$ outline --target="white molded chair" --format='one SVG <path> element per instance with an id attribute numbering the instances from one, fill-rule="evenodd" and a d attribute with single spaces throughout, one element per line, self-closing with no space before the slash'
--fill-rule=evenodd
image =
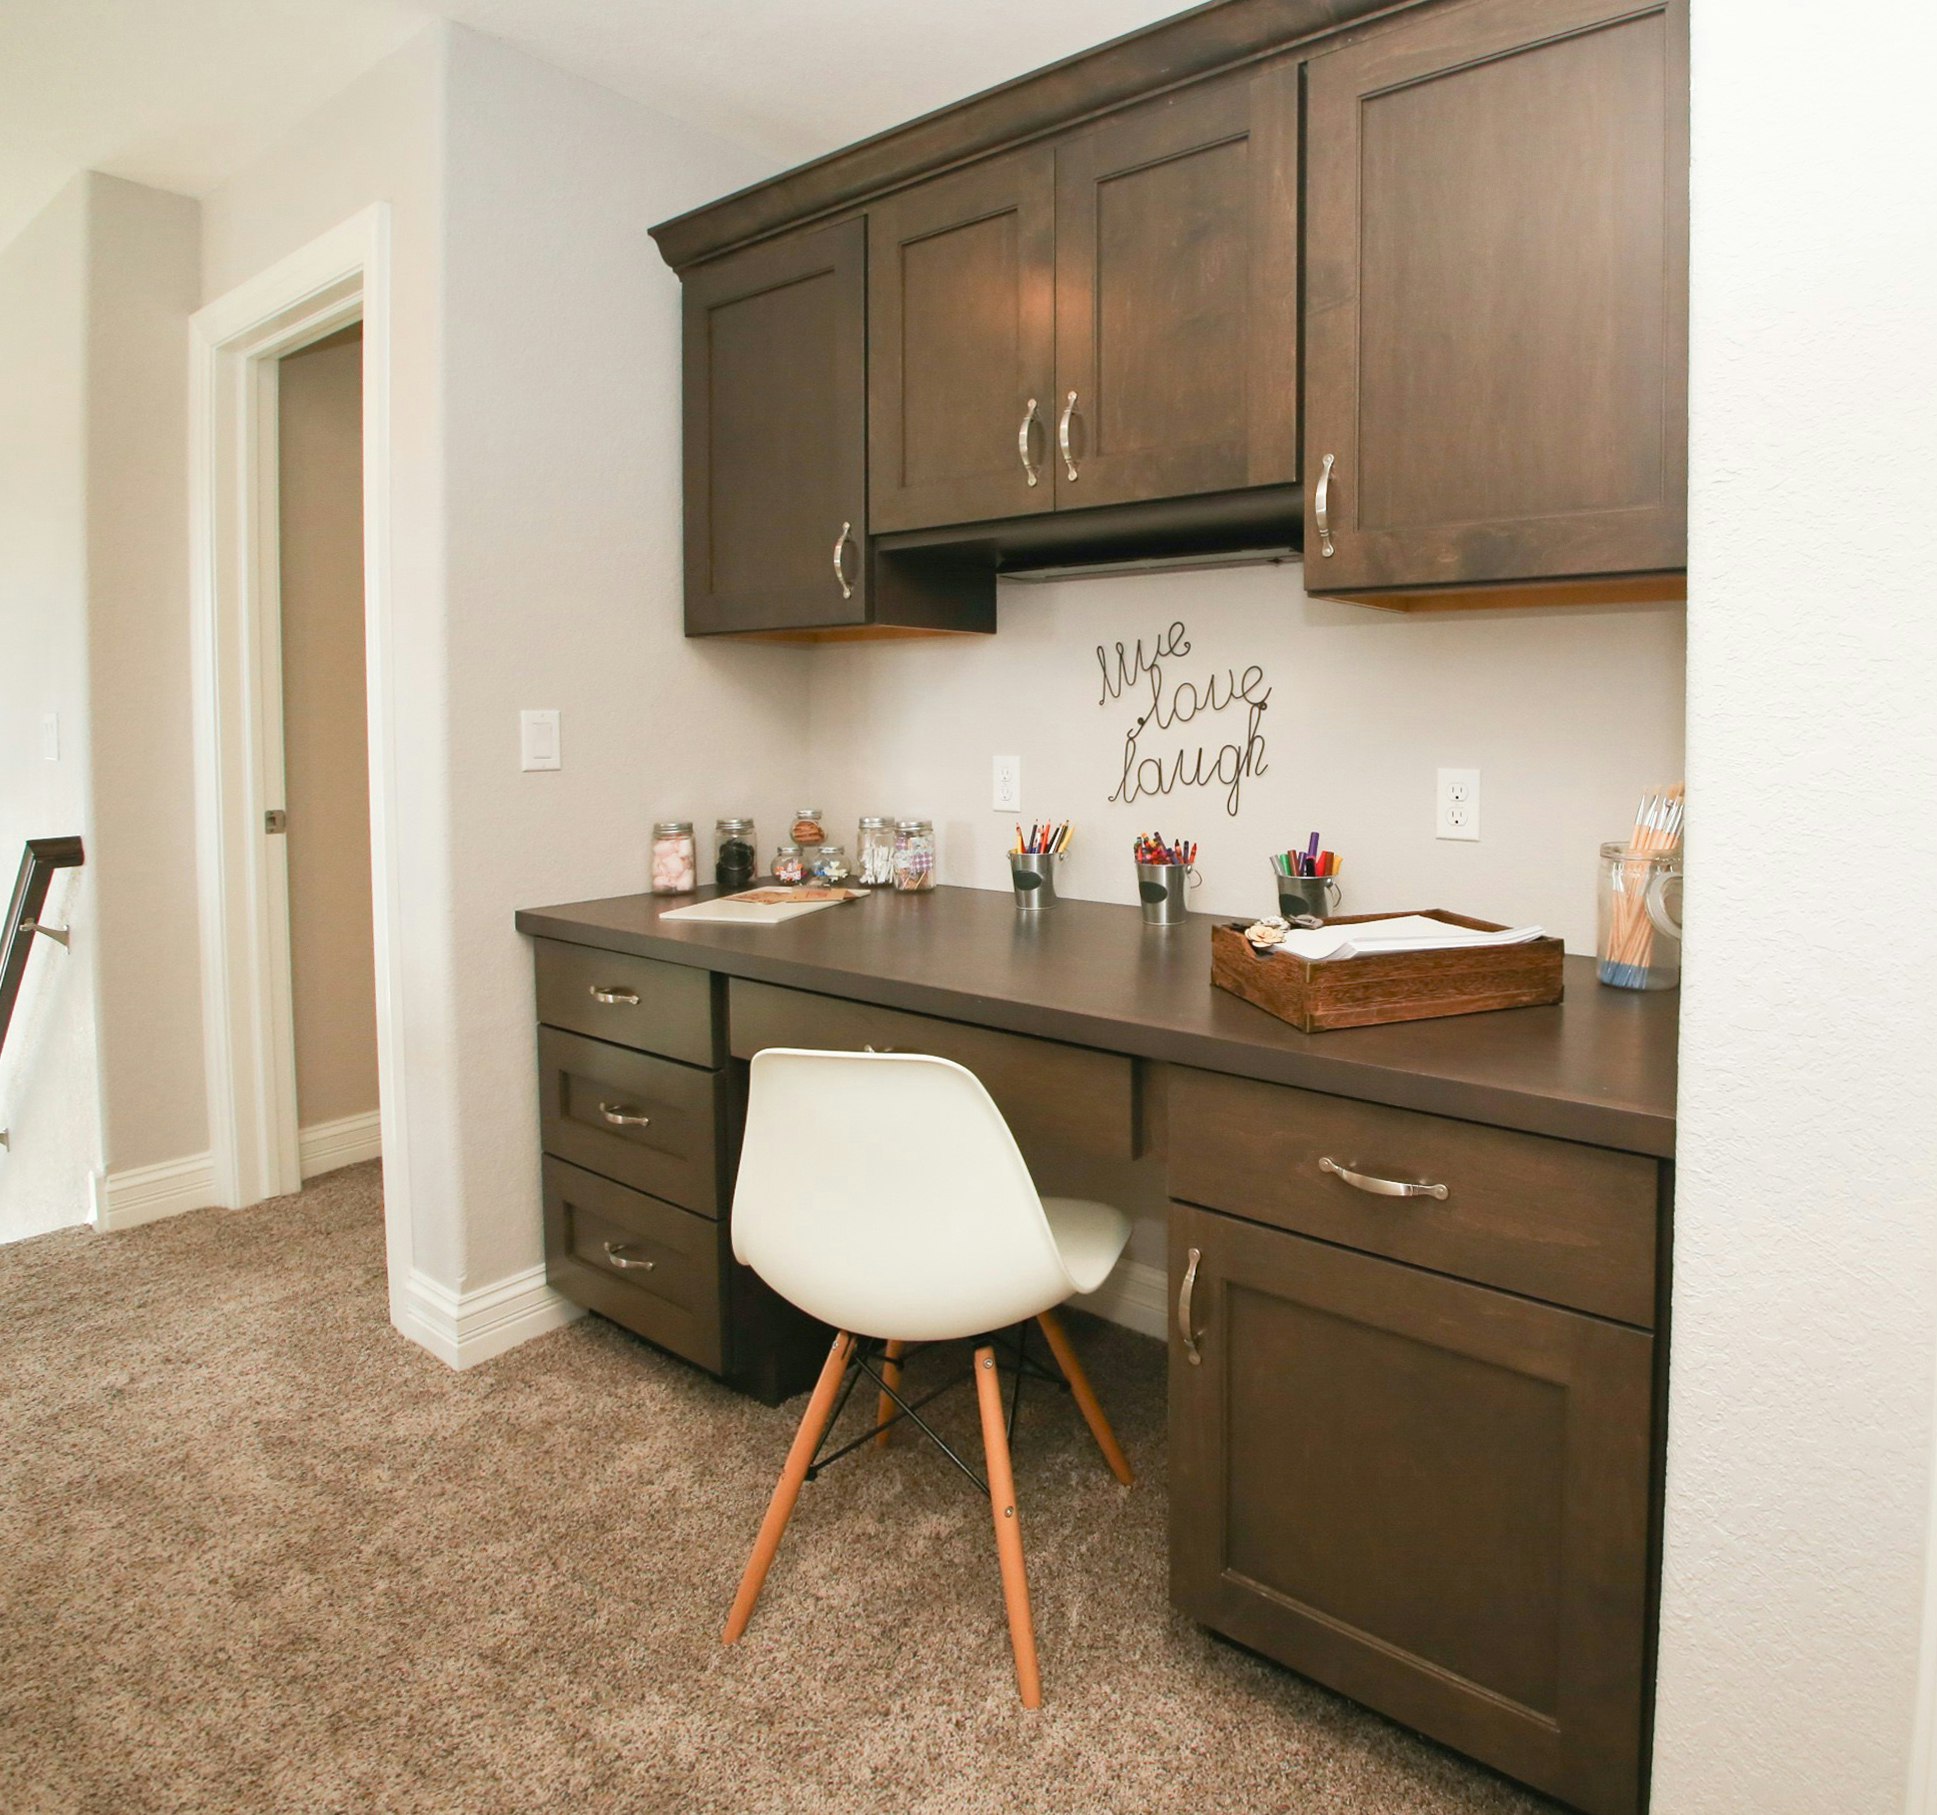
<path id="1" fill-rule="evenodd" d="M 906 1344 L 977 1337 L 974 1364 L 994 1526 L 1021 1700 L 1038 1707 L 1040 1686 L 992 1334 L 1036 1319 L 1108 1464 L 1126 1485 L 1132 1474 L 1054 1312 L 1070 1296 L 1099 1288 L 1122 1252 L 1130 1226 L 1119 1210 L 1093 1201 L 1039 1197 L 1008 1125 L 975 1075 L 953 1061 L 922 1055 L 769 1049 L 754 1056 L 744 1142 L 732 1211 L 733 1253 L 780 1295 L 838 1331 L 770 1502 L 723 1635 L 729 1645 L 743 1634 L 794 1506 L 826 1432 L 845 1378 L 875 1341 L 885 1343 L 878 1441 L 885 1441 Z M 804 1154 L 841 1156 L 839 1166 L 801 1159 Z"/>

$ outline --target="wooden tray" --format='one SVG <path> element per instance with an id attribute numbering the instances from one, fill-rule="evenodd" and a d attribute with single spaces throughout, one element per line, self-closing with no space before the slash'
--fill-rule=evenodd
<path id="1" fill-rule="evenodd" d="M 1243 922 L 1215 926 L 1212 933 L 1212 982 L 1307 1033 L 1343 1028 L 1557 1003 L 1563 997 L 1563 941 L 1549 936 L 1518 945 L 1387 954 L 1314 962 L 1283 953 L 1259 954 L 1243 936 Z M 1417 910 L 1426 917 L 1464 928 L 1497 931 L 1498 925 L 1442 910 Z M 1381 914 L 1333 917 L 1326 925 L 1342 925 L 1394 916 Z"/>

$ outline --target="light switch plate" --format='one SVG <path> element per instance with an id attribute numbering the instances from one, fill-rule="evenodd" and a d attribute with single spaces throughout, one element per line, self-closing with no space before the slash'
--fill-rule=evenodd
<path id="1" fill-rule="evenodd" d="M 41 757 L 45 762 L 56 763 L 60 762 L 60 732 L 58 711 L 52 711 L 43 715 L 41 721 Z"/>
<path id="2" fill-rule="evenodd" d="M 526 772 L 559 770 L 562 766 L 560 732 L 560 712 L 556 709 L 527 710 L 520 713 L 521 768 Z"/>
<path id="3" fill-rule="evenodd" d="M 1441 840 L 1480 841 L 1480 772 L 1476 769 L 1440 768 L 1437 773 L 1436 837 Z"/>
<path id="4" fill-rule="evenodd" d="M 1005 813 L 1021 813 L 1020 756 L 999 754 L 993 757 L 993 810 Z"/>

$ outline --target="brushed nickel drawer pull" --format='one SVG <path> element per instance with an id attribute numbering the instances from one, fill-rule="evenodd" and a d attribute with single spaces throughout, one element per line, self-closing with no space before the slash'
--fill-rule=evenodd
<path id="1" fill-rule="evenodd" d="M 606 1005 L 616 1005 L 639 1006 L 640 998 L 636 992 L 622 988 L 593 985 L 589 987 L 589 993 L 594 1000 Z"/>
<path id="2" fill-rule="evenodd" d="M 1320 541 L 1320 552 L 1323 557 L 1332 557 L 1335 553 L 1329 522 L 1329 489 L 1336 458 L 1332 453 L 1323 456 L 1314 502 L 1314 520 Z"/>
<path id="3" fill-rule="evenodd" d="M 1079 480 L 1079 472 L 1072 453 L 1070 432 L 1072 421 L 1077 409 L 1078 393 L 1073 390 L 1068 393 L 1065 407 L 1060 418 L 1058 430 L 1058 443 L 1065 465 L 1068 480 L 1072 482 Z"/>
<path id="4" fill-rule="evenodd" d="M 1186 1268 L 1180 1288 L 1177 1307 L 1178 1327 L 1188 1363 L 1194 1366 L 1202 1365 L 1202 1356 L 1197 1343 L 1193 1320 L 1194 1289 L 1201 1258 L 1201 1251 L 1194 1247 L 1188 1250 Z"/>
<path id="5" fill-rule="evenodd" d="M 846 549 L 853 539 L 851 522 L 844 522 L 833 545 L 832 565 L 844 600 L 852 598 L 852 589 L 847 579 L 844 558 Z"/>
<path id="6" fill-rule="evenodd" d="M 1032 397 L 1027 402 L 1027 407 L 1018 431 L 1017 444 L 1018 455 L 1029 487 L 1034 488 L 1039 482 L 1040 468 L 1031 458 L 1031 431 L 1037 420 L 1037 400 Z"/>
<path id="7" fill-rule="evenodd" d="M 657 1262 L 650 1259 L 637 1259 L 628 1257 L 627 1245 L 607 1241 L 602 1245 L 609 1264 L 623 1270 L 653 1270 Z"/>
<path id="8" fill-rule="evenodd" d="M 1350 1170 L 1328 1156 L 1321 1157 L 1318 1163 L 1321 1170 L 1333 1174 L 1349 1186 L 1372 1195 L 1400 1198 L 1427 1197 L 1443 1200 L 1449 1196 L 1449 1189 L 1444 1183 L 1412 1182 L 1387 1179 Z"/>
<path id="9" fill-rule="evenodd" d="M 650 1125 L 650 1117 L 626 1104 L 600 1101 L 597 1106 L 601 1117 L 607 1124 L 617 1127 L 645 1127 Z"/>

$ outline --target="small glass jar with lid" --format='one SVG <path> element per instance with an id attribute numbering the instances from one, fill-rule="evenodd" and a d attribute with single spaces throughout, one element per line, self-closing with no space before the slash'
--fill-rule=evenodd
<path id="1" fill-rule="evenodd" d="M 650 860 L 650 887 L 653 894 L 674 894 L 690 892 L 697 886 L 696 852 L 693 825 L 687 821 L 661 821 L 654 824 Z"/>
<path id="2" fill-rule="evenodd" d="M 860 818 L 856 837 L 855 880 L 864 886 L 879 887 L 891 885 L 893 880 L 894 831 L 890 820 L 879 816 L 868 816 Z"/>
<path id="3" fill-rule="evenodd" d="M 912 818 L 896 821 L 893 859 L 893 886 L 899 892 L 924 891 L 933 888 L 936 846 L 933 824 L 929 820 Z"/>
<path id="4" fill-rule="evenodd" d="M 723 817 L 716 821 L 714 844 L 715 880 L 723 891 L 737 891 L 749 887 L 754 882 L 757 864 L 755 821 L 751 818 Z"/>
<path id="5" fill-rule="evenodd" d="M 786 842 L 777 847 L 773 858 L 772 873 L 776 882 L 791 886 L 802 882 L 807 872 L 802 850 L 797 844 Z"/>
<path id="6" fill-rule="evenodd" d="M 851 873 L 844 845 L 836 844 L 825 844 L 808 854 L 810 872 L 817 881 L 830 885 L 844 884 Z"/>
<path id="7" fill-rule="evenodd" d="M 826 836 L 821 807 L 802 807 L 796 809 L 789 837 L 806 852 L 825 844 Z"/>

